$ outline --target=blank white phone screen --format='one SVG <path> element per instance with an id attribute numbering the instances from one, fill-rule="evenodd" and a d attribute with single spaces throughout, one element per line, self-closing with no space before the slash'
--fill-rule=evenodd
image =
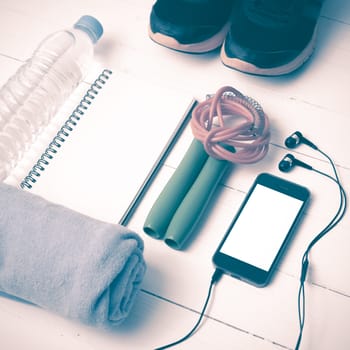
<path id="1" fill-rule="evenodd" d="M 233 226 L 226 240 L 220 250 L 220 252 L 266 271 L 269 270 L 274 260 L 299 211 L 303 205 L 303 201 L 279 192 L 265 186 L 258 184 L 255 188 L 239 217 Z"/>

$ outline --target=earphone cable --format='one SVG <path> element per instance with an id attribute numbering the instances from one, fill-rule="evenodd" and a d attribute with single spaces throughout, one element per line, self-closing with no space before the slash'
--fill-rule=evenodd
<path id="1" fill-rule="evenodd" d="M 341 221 L 345 214 L 347 206 L 347 200 L 346 193 L 342 185 L 334 162 L 326 153 L 321 150 L 317 148 L 317 151 L 327 158 L 332 168 L 334 173 L 334 177 L 328 174 L 323 172 L 316 169 L 311 169 L 315 172 L 328 178 L 336 183 L 338 187 L 339 191 L 340 199 L 338 208 L 335 214 L 328 224 L 319 232 L 309 244 L 303 255 L 302 259 L 300 281 L 299 289 L 298 294 L 298 307 L 299 329 L 299 334 L 295 348 L 295 350 L 298 350 L 301 342 L 305 320 L 305 282 L 308 268 L 309 264 L 309 254 L 314 245 L 331 230 Z"/>
<path id="2" fill-rule="evenodd" d="M 210 299 L 214 285 L 219 281 L 223 273 L 220 269 L 216 269 L 212 276 L 207 295 L 206 299 L 199 317 L 196 323 L 190 331 L 184 336 L 178 340 L 163 346 L 157 348 L 154 350 L 164 350 L 179 344 L 191 337 L 198 328 L 200 325 L 202 321 Z"/>

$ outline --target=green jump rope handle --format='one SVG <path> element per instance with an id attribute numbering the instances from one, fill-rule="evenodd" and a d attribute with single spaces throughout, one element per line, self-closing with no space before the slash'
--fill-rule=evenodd
<path id="1" fill-rule="evenodd" d="M 172 248 L 177 249 L 181 249 L 191 234 L 195 226 L 207 205 L 217 186 L 223 175 L 230 164 L 228 161 L 215 159 L 211 157 L 209 157 L 197 178 L 190 189 L 175 213 L 169 225 L 164 239 L 166 244 Z"/>
<path id="2" fill-rule="evenodd" d="M 162 239 L 175 212 L 184 198 L 200 172 L 208 157 L 201 142 L 195 139 L 194 139 L 179 165 L 153 205 L 145 221 L 143 229 L 146 234 L 158 239 Z"/>

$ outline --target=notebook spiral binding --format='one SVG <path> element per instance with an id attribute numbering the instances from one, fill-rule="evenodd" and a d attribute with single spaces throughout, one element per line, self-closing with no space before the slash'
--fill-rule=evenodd
<path id="1" fill-rule="evenodd" d="M 66 139 L 74 129 L 83 115 L 92 103 L 95 98 L 112 73 L 112 70 L 105 69 L 91 85 L 77 106 L 65 122 L 37 161 L 28 174 L 22 181 L 20 185 L 23 190 L 25 188 L 30 189 L 37 180 L 37 179 L 46 168 Z"/>

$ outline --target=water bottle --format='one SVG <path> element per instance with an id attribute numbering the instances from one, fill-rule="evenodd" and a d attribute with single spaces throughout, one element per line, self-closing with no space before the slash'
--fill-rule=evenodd
<path id="1" fill-rule="evenodd" d="M 92 16 L 82 16 L 73 27 L 53 33 L 43 40 L 33 54 L 4 85 L 0 90 L 0 181 L 3 181 L 35 138 L 49 122 L 67 98 L 87 73 L 89 65 L 93 57 L 94 45 L 99 39 L 103 32 L 102 25 Z"/>

